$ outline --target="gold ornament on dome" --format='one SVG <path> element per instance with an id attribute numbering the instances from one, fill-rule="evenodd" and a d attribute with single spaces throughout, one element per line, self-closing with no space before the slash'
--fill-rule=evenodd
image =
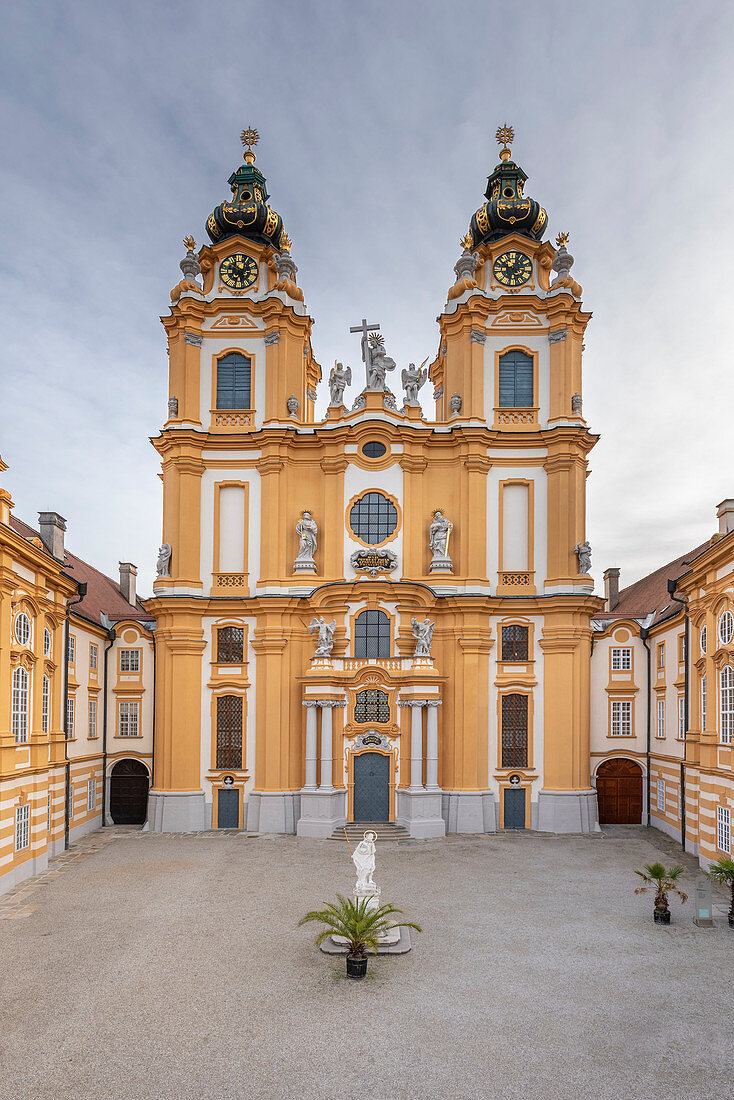
<path id="1" fill-rule="evenodd" d="M 280 237 L 279 243 L 279 247 L 282 252 L 290 253 L 292 242 L 287 233 L 283 230 Z"/>
<path id="2" fill-rule="evenodd" d="M 464 236 L 459 243 L 462 248 L 471 251 L 473 247 L 473 240 L 471 234 L 467 232 Z"/>
<path id="3" fill-rule="evenodd" d="M 251 164 L 255 162 L 256 156 L 251 148 L 259 142 L 259 133 L 254 127 L 249 127 L 241 132 L 241 140 L 245 150 L 244 158 L 247 164 Z"/>
<path id="4" fill-rule="evenodd" d="M 184 245 L 188 251 L 194 252 L 196 248 L 196 243 L 194 237 L 191 235 L 187 235 L 183 240 Z"/>
<path id="5" fill-rule="evenodd" d="M 502 147 L 500 151 L 500 160 L 505 161 L 510 158 L 511 152 L 509 146 L 514 140 L 514 128 L 506 124 L 497 129 L 496 134 L 496 140 Z"/>
<path id="6" fill-rule="evenodd" d="M 559 248 L 564 246 L 568 244 L 569 238 L 569 232 L 560 232 L 556 238 L 556 243 Z"/>

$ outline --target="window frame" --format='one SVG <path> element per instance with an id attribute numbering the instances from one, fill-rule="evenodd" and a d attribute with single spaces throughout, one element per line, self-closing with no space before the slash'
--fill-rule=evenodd
<path id="1" fill-rule="evenodd" d="M 141 669 L 141 649 L 137 647 L 121 647 L 119 651 L 119 668 L 121 673 L 131 674 L 132 673 L 139 673 Z"/>
<path id="2" fill-rule="evenodd" d="M 685 701 L 685 694 L 678 694 L 678 740 L 685 740 L 687 722 L 686 724 Z"/>
<path id="3" fill-rule="evenodd" d="M 390 494 L 379 488 L 365 488 L 354 496 L 349 502 L 346 511 L 346 523 L 350 536 L 363 545 L 371 549 L 383 546 L 396 538 L 401 527 L 402 519 L 401 509 L 397 500 Z M 392 520 L 388 510 L 392 509 L 395 517 L 394 525 L 382 538 L 369 540 L 371 528 L 376 528 L 379 534 L 381 526 L 381 520 L 379 516 L 373 520 L 370 516 L 370 506 L 382 509 L 384 500 L 389 517 L 385 525 L 385 531 L 389 527 Z M 366 516 L 365 522 L 367 537 L 359 532 L 353 524 L 353 514 L 356 510 L 360 511 L 364 501 Z M 366 501 L 370 497 L 380 498 L 379 501 Z M 358 515 L 355 522 L 359 522 L 362 517 Z"/>
<path id="4" fill-rule="evenodd" d="M 720 645 L 724 646 L 729 644 L 734 636 L 734 614 L 728 609 L 724 609 L 718 617 L 717 628 L 717 635 Z"/>
<path id="5" fill-rule="evenodd" d="M 658 811 L 665 813 L 666 793 L 666 786 L 664 778 L 658 777 L 657 780 L 657 795 L 656 804 Z"/>
<path id="6" fill-rule="evenodd" d="M 216 627 L 216 656 L 215 663 L 229 665 L 241 665 L 245 663 L 245 626 L 238 624 L 226 624 Z M 226 632 L 239 633 L 239 638 L 225 640 L 221 637 Z M 229 647 L 234 647 L 235 653 L 240 653 L 239 657 L 231 658 L 226 655 Z"/>
<path id="7" fill-rule="evenodd" d="M 67 665 L 75 665 L 76 643 L 76 636 L 70 632 L 68 634 L 68 654 Z"/>
<path id="8" fill-rule="evenodd" d="M 392 656 L 392 618 L 388 613 L 379 608 L 364 608 L 354 616 L 353 641 L 354 659 L 363 660 L 387 660 Z M 370 641 L 376 642 L 377 653 L 369 653 Z M 370 627 L 377 628 L 376 633 L 371 634 Z M 369 616 L 379 616 L 373 621 L 369 621 Z M 364 649 L 364 653 L 359 653 L 360 649 Z M 388 628 L 385 633 L 385 622 Z"/>
<path id="9" fill-rule="evenodd" d="M 701 677 L 700 682 L 700 713 L 701 731 L 705 733 L 706 725 L 707 691 L 707 676 L 705 672 Z"/>
<path id="10" fill-rule="evenodd" d="M 98 670 L 98 645 L 95 643 L 89 643 L 89 670 L 96 673 Z"/>
<path id="11" fill-rule="evenodd" d="M 530 626 L 520 623 L 502 623 L 500 632 L 501 658 L 501 663 L 528 663 L 530 659 Z M 524 637 L 514 638 L 505 637 L 505 631 L 510 632 L 518 631 L 524 633 Z M 524 649 L 525 656 L 507 655 L 508 652 L 514 654 Z"/>
<path id="12" fill-rule="evenodd" d="M 523 770 L 529 768 L 530 750 L 530 698 L 526 692 L 502 692 L 500 699 L 500 770 Z M 524 743 L 510 743 L 510 738 L 517 742 L 518 735 L 522 736 L 522 730 L 520 724 L 516 729 L 510 728 L 510 724 L 505 724 L 505 700 L 509 705 L 509 700 L 523 700 L 522 711 L 524 705 Z M 519 762 L 514 758 L 508 763 L 515 753 L 522 754 L 524 750 L 524 762 Z M 523 760 L 520 754 L 519 759 Z"/>
<path id="13" fill-rule="evenodd" d="M 44 627 L 44 645 L 43 652 L 44 658 L 48 659 L 51 658 L 52 654 L 53 637 L 52 632 L 48 627 Z"/>
<path id="14" fill-rule="evenodd" d="M 65 730 L 66 740 L 73 740 L 75 735 L 75 696 L 69 695 L 66 702 L 66 719 Z"/>
<path id="15" fill-rule="evenodd" d="M 610 722 L 610 736 L 617 737 L 634 736 L 633 725 L 633 700 L 623 699 L 611 699 Z M 615 733 L 615 722 L 618 728 Z M 626 724 L 629 729 L 624 729 Z"/>
<path id="16" fill-rule="evenodd" d="M 632 646 L 611 646 L 611 667 L 612 671 L 632 671 Z"/>
<path id="17" fill-rule="evenodd" d="M 20 646 L 25 649 L 32 647 L 32 624 L 30 616 L 24 611 L 20 610 L 16 615 L 13 627 L 13 634 L 15 642 Z M 19 632 L 21 625 L 23 629 Z M 21 638 L 20 633 L 24 636 Z"/>
<path id="18" fill-rule="evenodd" d="M 15 829 L 14 852 L 22 851 L 30 847 L 30 803 L 26 802 L 15 807 Z"/>
<path id="19" fill-rule="evenodd" d="M 659 671 L 665 669 L 665 642 L 663 641 L 657 644 L 657 668 Z"/>
<path id="20" fill-rule="evenodd" d="M 734 740 L 734 667 L 728 664 L 719 670 L 719 740 L 722 745 L 730 745 Z"/>
<path id="21" fill-rule="evenodd" d="M 243 771 L 245 760 L 245 701 L 243 695 L 230 692 L 215 696 L 214 713 L 214 768 L 219 771 Z M 224 728 L 225 710 L 225 701 L 227 707 L 240 712 L 234 715 L 234 721 L 230 728 Z M 232 706 L 233 701 L 239 704 L 238 708 Z M 239 724 L 239 730 L 235 727 Z"/>
<path id="22" fill-rule="evenodd" d="M 666 735 L 666 713 L 665 698 L 657 698 L 656 715 L 656 739 L 665 739 Z"/>
<path id="23" fill-rule="evenodd" d="M 13 671 L 11 681 L 11 731 L 15 744 L 25 744 L 29 742 L 30 721 L 31 677 L 29 671 L 22 665 L 17 665 Z"/>
<path id="24" fill-rule="evenodd" d="M 510 347 L 501 351 L 497 356 L 496 375 L 496 409 L 537 409 L 537 394 L 536 357 L 530 350 L 520 347 Z M 526 362 L 522 364 L 512 363 L 513 377 L 513 399 L 518 397 L 517 367 L 521 365 L 529 369 L 531 390 L 530 395 L 530 401 L 508 403 L 504 401 L 502 393 L 503 385 L 502 375 L 504 362 L 512 356 L 521 356 Z"/>
<path id="25" fill-rule="evenodd" d="M 704 624 L 701 628 L 699 636 L 699 641 L 700 651 L 701 655 L 706 655 L 707 651 L 707 626 Z"/>
<path id="26" fill-rule="evenodd" d="M 730 808 L 721 805 L 717 805 L 716 836 L 717 850 L 722 851 L 729 855 L 731 854 L 731 812 Z M 726 846 L 721 842 L 725 841 Z"/>
<path id="27" fill-rule="evenodd" d="M 129 739 L 139 738 L 141 736 L 140 729 L 140 700 L 137 699 L 133 700 L 118 700 L 117 717 L 118 721 L 117 726 L 117 736 L 122 738 Z M 134 728 L 134 732 L 130 731 Z"/>
<path id="28" fill-rule="evenodd" d="M 239 348 L 231 348 L 218 352 L 215 358 L 213 385 L 213 411 L 218 412 L 241 411 L 253 412 L 254 366 L 254 356 Z M 248 375 L 247 390 L 248 404 L 220 404 L 220 374 L 221 366 L 227 358 L 236 356 L 243 360 L 247 363 Z M 233 364 L 232 401 L 238 396 L 240 389 L 244 392 L 244 386 L 238 387 L 234 373 L 234 369 L 238 364 Z"/>
<path id="29" fill-rule="evenodd" d="M 96 808 L 96 777 L 88 778 L 87 785 L 87 812 L 93 812 Z"/>
<path id="30" fill-rule="evenodd" d="M 44 674 L 42 680 L 42 732 L 48 735 L 50 727 L 50 712 L 51 682 L 50 677 Z"/>
<path id="31" fill-rule="evenodd" d="M 88 698 L 88 739 L 97 739 L 98 735 L 97 730 L 97 723 L 98 701 L 96 696 Z"/>

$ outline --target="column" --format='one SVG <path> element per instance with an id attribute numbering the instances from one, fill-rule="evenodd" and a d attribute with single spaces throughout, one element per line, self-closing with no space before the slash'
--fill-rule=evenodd
<path id="1" fill-rule="evenodd" d="M 332 707 L 337 705 L 335 700 L 320 700 L 321 710 L 321 758 L 320 791 L 333 791 L 333 762 L 332 758 L 333 746 L 332 711 Z"/>
<path id="2" fill-rule="evenodd" d="M 305 759 L 305 790 L 316 790 L 317 757 L 316 753 L 317 729 L 316 702 L 304 701 L 303 705 L 306 709 L 306 736 Z"/>
<path id="3" fill-rule="evenodd" d="M 438 789 L 438 708 L 440 701 L 429 699 L 426 703 L 427 711 L 427 741 L 426 764 L 426 786 L 428 790 Z"/>
<path id="4" fill-rule="evenodd" d="M 409 704 L 411 708 L 411 776 L 410 791 L 423 790 L 422 775 L 422 712 L 425 701 L 411 700 Z"/>

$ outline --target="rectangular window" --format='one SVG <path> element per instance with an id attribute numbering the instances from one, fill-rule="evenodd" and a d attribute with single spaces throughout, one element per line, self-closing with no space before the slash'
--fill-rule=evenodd
<path id="1" fill-rule="evenodd" d="M 656 738 L 665 738 L 665 701 L 662 699 L 658 699 L 657 704 L 657 717 Z"/>
<path id="2" fill-rule="evenodd" d="M 218 360 L 216 371 L 216 408 L 221 410 L 232 409 L 249 409 L 251 397 L 251 360 L 238 353 L 229 353 Z"/>
<path id="3" fill-rule="evenodd" d="M 228 626 L 217 630 L 217 663 L 223 663 L 242 664 L 244 659 L 244 630 L 240 627 Z"/>
<path id="4" fill-rule="evenodd" d="M 502 695 L 502 768 L 526 768 L 528 764 L 528 696 L 521 694 L 514 693 Z"/>
<path id="5" fill-rule="evenodd" d="M 69 697 L 67 700 L 66 715 L 66 739 L 73 739 L 74 735 L 75 702 L 73 697 Z"/>
<path id="6" fill-rule="evenodd" d="M 42 730 L 45 734 L 49 732 L 50 689 L 50 681 L 48 677 L 44 675 L 42 685 Z"/>
<path id="7" fill-rule="evenodd" d="M 720 738 L 722 744 L 732 744 L 734 732 L 734 669 L 730 664 L 720 670 L 719 677 L 720 697 L 719 701 L 720 721 Z"/>
<path id="8" fill-rule="evenodd" d="M 16 743 L 27 743 L 28 739 L 29 715 L 29 673 L 24 667 L 18 666 L 13 670 L 12 679 L 11 729 Z"/>
<path id="9" fill-rule="evenodd" d="M 701 709 L 701 717 L 700 722 L 701 730 L 705 732 L 706 726 L 707 687 L 707 683 L 706 674 L 701 677 L 700 691 Z"/>
<path id="10" fill-rule="evenodd" d="M 96 804 L 96 780 L 93 778 L 88 780 L 87 789 L 87 807 L 88 811 L 94 811 Z"/>
<path id="11" fill-rule="evenodd" d="M 657 779 L 657 810 L 664 812 L 665 810 L 665 784 L 664 779 Z"/>
<path id="12" fill-rule="evenodd" d="M 90 644 L 89 661 L 89 666 L 91 671 L 96 671 L 98 666 L 98 648 L 97 644 Z"/>
<path id="13" fill-rule="evenodd" d="M 68 639 L 68 664 L 75 664 L 75 642 L 76 640 L 74 634 L 69 634 Z"/>
<path id="14" fill-rule="evenodd" d="M 216 765 L 217 769 L 230 769 L 237 770 L 242 768 L 243 700 L 241 696 L 226 695 L 217 697 Z"/>
<path id="15" fill-rule="evenodd" d="M 678 637 L 678 661 L 679 665 L 685 664 L 685 634 L 679 634 Z"/>
<path id="16" fill-rule="evenodd" d="M 678 739 L 684 739 L 686 734 L 686 724 L 685 703 L 685 699 L 684 695 L 679 695 L 678 700 Z"/>
<path id="17" fill-rule="evenodd" d="M 136 700 L 132 702 L 120 702 L 119 707 L 118 736 L 123 737 L 137 737 L 139 726 L 139 704 Z"/>
<path id="18" fill-rule="evenodd" d="M 626 700 L 613 700 L 611 706 L 611 736 L 632 736 L 632 701 Z"/>
<path id="19" fill-rule="evenodd" d="M 731 840 L 731 812 L 729 808 L 721 806 L 717 806 L 717 846 L 720 851 L 730 854 Z"/>
<path id="20" fill-rule="evenodd" d="M 658 669 L 663 669 L 665 666 L 665 642 L 660 642 L 657 647 L 657 665 Z"/>
<path id="21" fill-rule="evenodd" d="M 528 662 L 528 628 L 520 625 L 508 625 L 502 627 L 502 662 Z"/>
<path id="22" fill-rule="evenodd" d="M 533 407 L 533 359 L 522 351 L 511 351 L 500 357 L 499 362 L 498 394 L 500 407 Z"/>
<path id="23" fill-rule="evenodd" d="M 120 672 L 138 672 L 140 668 L 140 649 L 120 649 Z"/>
<path id="24" fill-rule="evenodd" d="M 628 647 L 614 647 L 612 650 L 612 670 L 616 671 L 625 670 L 631 670 L 632 666 L 632 649 Z"/>
<path id="25" fill-rule="evenodd" d="M 29 847 L 30 827 L 30 805 L 28 803 L 16 807 L 15 812 L 15 850 L 19 851 Z"/>
<path id="26" fill-rule="evenodd" d="M 97 737 L 97 699 L 90 699 L 88 703 L 88 738 L 93 739 Z"/>

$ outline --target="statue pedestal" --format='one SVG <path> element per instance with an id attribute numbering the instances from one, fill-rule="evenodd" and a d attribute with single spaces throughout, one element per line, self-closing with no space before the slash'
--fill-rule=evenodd
<path id="1" fill-rule="evenodd" d="M 307 572 L 312 573 L 316 573 L 316 562 L 312 559 L 309 560 L 306 559 L 302 560 L 295 560 L 293 568 L 294 573 Z"/>
<path id="2" fill-rule="evenodd" d="M 431 560 L 430 567 L 430 572 L 453 572 L 453 564 L 451 558 L 447 557 L 435 557 Z"/>
<path id="3" fill-rule="evenodd" d="M 327 409 L 327 419 L 332 420 L 339 419 L 347 414 L 347 410 L 343 403 L 336 405 L 329 405 Z"/>

